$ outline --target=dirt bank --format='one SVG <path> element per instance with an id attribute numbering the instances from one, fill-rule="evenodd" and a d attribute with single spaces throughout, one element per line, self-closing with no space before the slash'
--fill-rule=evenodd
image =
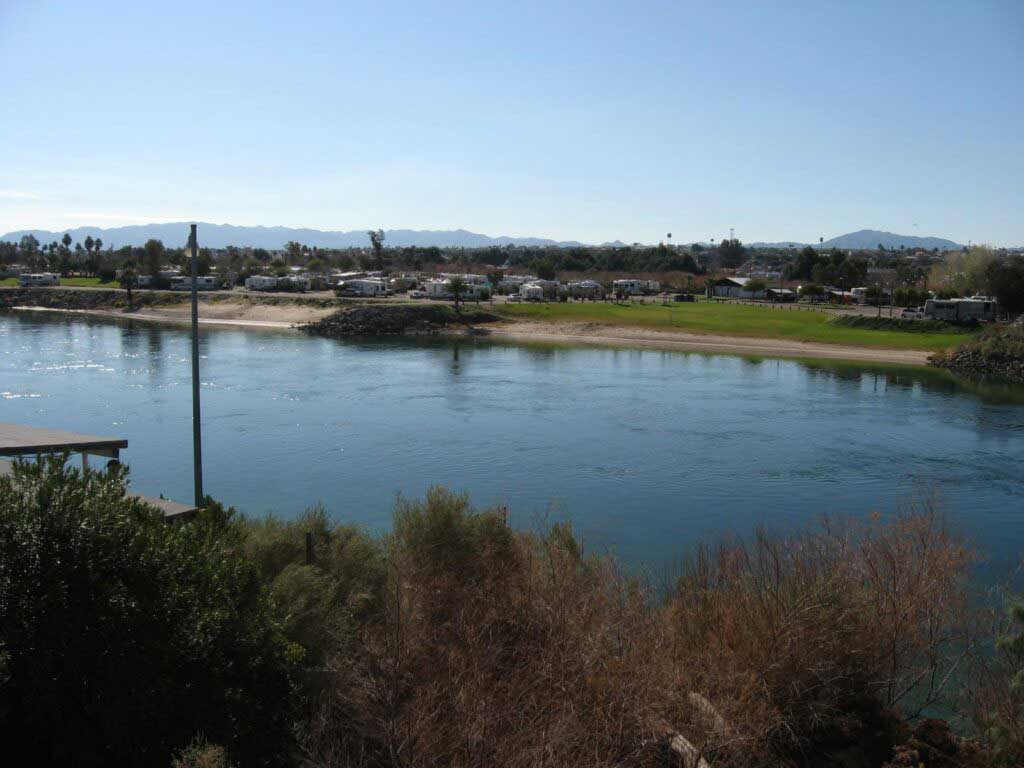
<path id="1" fill-rule="evenodd" d="M 490 326 L 482 333 L 497 338 L 622 346 L 663 348 L 726 354 L 733 354 L 791 358 L 814 358 L 919 365 L 927 365 L 930 352 L 917 350 L 897 350 L 866 348 L 796 341 L 781 339 L 700 334 L 588 323 L 561 323 L 514 322 Z"/>

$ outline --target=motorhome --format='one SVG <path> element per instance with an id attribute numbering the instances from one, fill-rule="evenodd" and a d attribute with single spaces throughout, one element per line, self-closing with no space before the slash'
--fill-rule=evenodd
<path id="1" fill-rule="evenodd" d="M 930 299 L 925 302 L 924 314 L 926 318 L 951 322 L 990 322 L 995 320 L 997 303 L 993 300 L 986 297 L 979 299 Z"/>
<path id="2" fill-rule="evenodd" d="M 19 275 L 19 285 L 24 287 L 35 286 L 51 286 L 60 284 L 59 276 L 54 273 L 29 273 Z"/>
<path id="3" fill-rule="evenodd" d="M 207 275 L 208 276 L 198 276 L 196 279 L 196 289 L 202 291 L 217 290 L 219 286 L 216 277 Z M 191 277 L 179 276 L 170 279 L 170 289 L 180 291 L 191 291 Z"/>
<path id="4" fill-rule="evenodd" d="M 622 280 L 615 280 L 612 285 L 613 291 L 616 295 L 624 295 L 628 296 L 637 295 L 642 295 L 644 291 L 643 285 L 646 281 L 627 279 Z"/>
<path id="5" fill-rule="evenodd" d="M 567 287 L 568 293 L 572 298 L 587 298 L 594 299 L 603 298 L 605 294 L 604 288 L 599 282 L 592 280 L 583 280 L 579 281 L 570 282 Z"/>
<path id="6" fill-rule="evenodd" d="M 390 292 L 386 283 L 383 279 L 367 278 L 347 280 L 339 285 L 339 289 L 343 292 L 349 292 L 353 295 L 372 297 L 381 297 L 389 295 Z"/>
<path id="7" fill-rule="evenodd" d="M 278 281 L 277 277 L 266 275 L 253 275 L 245 279 L 244 285 L 246 290 L 253 291 L 271 291 L 276 288 Z"/>
<path id="8" fill-rule="evenodd" d="M 545 287 L 534 283 L 529 283 L 520 286 L 518 294 L 522 301 L 543 301 L 545 297 Z"/>

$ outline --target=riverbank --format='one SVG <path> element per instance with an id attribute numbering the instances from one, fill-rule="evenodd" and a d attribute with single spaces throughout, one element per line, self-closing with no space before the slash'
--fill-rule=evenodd
<path id="1" fill-rule="evenodd" d="M 931 365 L 944 368 L 965 377 L 982 380 L 989 379 L 1003 381 L 1013 384 L 1024 384 L 1024 326 L 1018 321 L 1015 325 L 1007 327 L 992 327 L 954 350 L 935 355 L 929 361 Z"/>
<path id="2" fill-rule="evenodd" d="M 509 304 L 467 305 L 460 320 L 447 305 L 434 302 L 404 302 L 372 303 L 324 297 L 236 294 L 225 292 L 200 295 L 199 315 L 201 324 L 215 326 L 291 329 L 303 328 L 327 336 L 387 335 L 422 332 L 482 336 L 499 339 L 660 349 L 781 358 L 808 358 L 924 366 L 933 352 L 957 345 L 965 336 L 954 334 L 925 334 L 846 327 L 830 323 L 825 313 L 703 303 L 683 305 L 549 304 L 523 307 Z M 132 298 L 136 308 L 128 312 L 125 291 L 92 289 L 0 288 L 0 308 L 60 311 L 89 316 L 181 325 L 190 321 L 190 304 L 181 293 L 137 290 Z M 374 307 L 348 317 L 354 307 Z M 408 315 L 410 307 L 417 307 L 413 317 Z"/>
<path id="3" fill-rule="evenodd" d="M 924 366 L 928 364 L 931 351 L 866 348 L 845 345 L 792 341 L 780 339 L 693 333 L 678 331 L 585 323 L 506 322 L 489 326 L 474 334 L 496 339 L 646 348 L 793 359 L 822 359 Z M 453 330 L 446 333 L 455 336 L 467 335 L 465 330 Z"/>

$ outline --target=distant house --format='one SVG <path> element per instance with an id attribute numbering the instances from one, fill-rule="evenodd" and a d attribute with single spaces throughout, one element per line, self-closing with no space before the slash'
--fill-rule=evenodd
<path id="1" fill-rule="evenodd" d="M 715 281 L 712 285 L 712 296 L 719 297 L 751 299 L 765 298 L 765 290 L 755 291 L 750 291 L 745 288 L 751 278 L 739 277 L 724 277 Z"/>
<path id="2" fill-rule="evenodd" d="M 772 301 L 784 303 L 795 302 L 797 298 L 797 293 L 789 289 L 781 288 L 768 288 L 765 292 L 766 298 Z"/>
<path id="3" fill-rule="evenodd" d="M 828 291 L 828 299 L 830 303 L 847 304 L 857 304 L 857 299 L 853 293 L 835 289 L 833 289 Z"/>

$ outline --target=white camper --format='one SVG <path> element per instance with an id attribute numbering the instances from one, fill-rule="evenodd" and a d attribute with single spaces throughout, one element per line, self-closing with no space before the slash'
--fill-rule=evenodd
<path id="1" fill-rule="evenodd" d="M 51 286 L 60 284 L 59 277 L 56 273 L 30 273 L 19 275 L 19 286 L 27 287 L 42 286 Z"/>
<path id="2" fill-rule="evenodd" d="M 278 281 L 276 277 L 265 275 L 252 275 L 246 279 L 244 284 L 247 291 L 270 291 L 275 289 Z"/>

